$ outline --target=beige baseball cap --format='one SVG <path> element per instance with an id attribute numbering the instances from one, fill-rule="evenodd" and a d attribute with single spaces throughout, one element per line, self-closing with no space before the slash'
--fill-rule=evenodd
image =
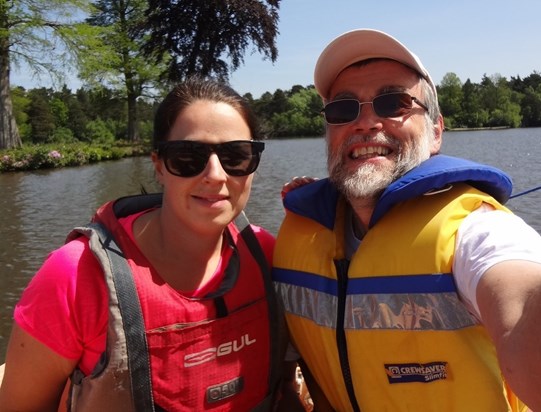
<path id="1" fill-rule="evenodd" d="M 325 100 L 329 98 L 328 94 L 333 83 L 341 71 L 354 63 L 373 58 L 385 58 L 397 61 L 412 68 L 428 81 L 437 96 L 436 87 L 430 75 L 421 62 L 419 58 L 395 38 L 381 31 L 370 29 L 356 29 L 345 33 L 332 40 L 322 52 L 316 64 L 314 75 L 314 85 L 320 96 Z"/>

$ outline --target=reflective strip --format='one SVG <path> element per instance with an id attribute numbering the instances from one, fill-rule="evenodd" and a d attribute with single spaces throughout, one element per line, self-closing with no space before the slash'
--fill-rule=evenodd
<path id="1" fill-rule="evenodd" d="M 459 300 L 453 278 L 450 274 L 434 274 L 432 275 L 411 275 L 354 279 L 349 279 L 346 306 L 345 329 L 353 329 L 454 330 L 472 326 L 477 323 Z M 336 280 L 301 272 L 274 268 L 273 274 L 278 293 L 283 297 L 285 310 L 289 313 L 309 319 L 320 326 L 336 328 L 337 298 L 337 284 Z"/>
<path id="2" fill-rule="evenodd" d="M 320 326 L 336 329 L 337 298 L 338 297 L 301 286 L 289 285 L 285 283 L 276 283 L 277 294 L 283 298 L 285 312 L 297 315 L 313 321 Z"/>
<path id="3" fill-rule="evenodd" d="M 346 314 L 344 325 L 345 329 L 392 329 L 415 330 L 454 330 L 473 326 L 476 322 L 460 301 L 456 293 L 446 292 L 442 293 L 370 294 L 348 295 L 346 305 Z"/>

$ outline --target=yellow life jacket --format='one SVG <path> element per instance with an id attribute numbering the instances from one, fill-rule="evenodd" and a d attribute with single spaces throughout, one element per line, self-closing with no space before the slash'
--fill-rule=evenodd
<path id="1" fill-rule="evenodd" d="M 393 205 L 368 231 L 357 251 L 348 263 L 344 257 L 345 201 L 337 198 L 333 225 L 288 210 L 279 234 L 275 250 L 273 275 L 278 292 L 283 298 L 292 341 L 334 409 L 340 411 L 359 410 L 364 411 L 521 411 L 527 409 L 507 387 L 501 375 L 494 347 L 484 328 L 472 317 L 458 297 L 452 274 L 452 266 L 457 229 L 464 218 L 484 202 L 502 210 L 509 211 L 492 197 L 464 183 L 455 183 L 451 189 L 427 196 L 416 196 Z"/>

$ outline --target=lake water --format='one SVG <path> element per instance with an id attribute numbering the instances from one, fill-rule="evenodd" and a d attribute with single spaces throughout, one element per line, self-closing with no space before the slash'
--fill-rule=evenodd
<path id="1" fill-rule="evenodd" d="M 130 158 L 117 161 L 100 163 L 83 167 L 31 172 L 0 174 L 0 285 L 0 364 L 4 361 L 5 350 L 11 327 L 13 308 L 22 291 L 49 251 L 60 246 L 71 228 L 88 221 L 97 207 L 109 200 L 126 195 L 140 193 L 142 186 L 148 191 L 158 191 L 148 158 Z M 324 138 L 268 140 L 261 164 L 256 174 L 247 211 L 250 220 L 276 234 L 283 215 L 280 194 L 282 185 L 293 177 L 305 175 L 319 177 L 326 176 L 326 159 Z M 466 132 L 445 132 L 442 152 L 449 155 L 458 156 L 499 167 L 511 176 L 515 185 L 514 194 L 541 185 L 541 128 Z M 541 190 L 511 200 L 506 204 L 541 233 Z"/>

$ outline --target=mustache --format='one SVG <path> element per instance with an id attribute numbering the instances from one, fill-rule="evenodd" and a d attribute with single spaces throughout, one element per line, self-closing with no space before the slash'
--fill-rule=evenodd
<path id="1" fill-rule="evenodd" d="M 350 136 L 345 140 L 341 146 L 341 148 L 347 147 L 355 144 L 362 143 L 370 143 L 383 144 L 390 145 L 399 149 L 400 147 L 400 140 L 382 131 L 374 135 L 354 135 Z"/>

